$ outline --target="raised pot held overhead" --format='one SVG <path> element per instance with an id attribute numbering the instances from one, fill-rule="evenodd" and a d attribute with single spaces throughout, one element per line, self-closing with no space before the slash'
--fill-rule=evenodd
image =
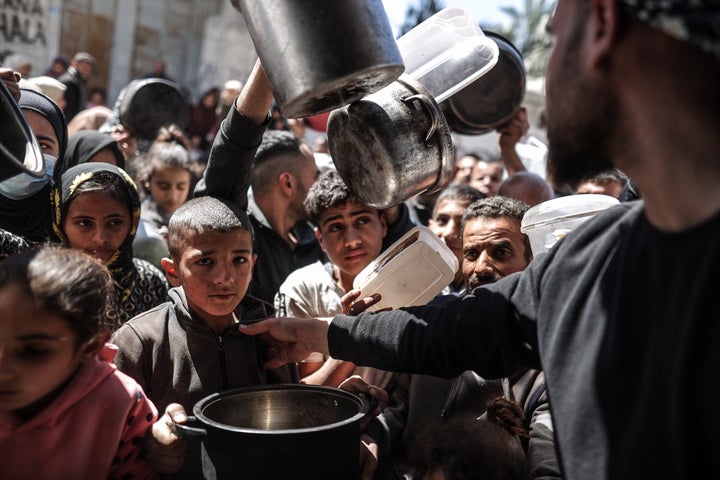
<path id="1" fill-rule="evenodd" d="M 230 0 L 234 7 L 242 13 L 282 114 L 289 118 L 299 118 L 329 111 L 352 102 L 391 83 L 404 71 L 404 65 L 381 0 L 276 0 L 270 1 Z"/>

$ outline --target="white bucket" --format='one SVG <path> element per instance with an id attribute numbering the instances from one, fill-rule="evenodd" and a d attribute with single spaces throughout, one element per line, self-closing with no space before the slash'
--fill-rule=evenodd
<path id="1" fill-rule="evenodd" d="M 576 194 L 555 198 L 532 207 L 525 214 L 521 223 L 521 231 L 528 236 L 530 242 L 533 255 L 536 256 L 547 251 L 561 238 L 597 213 L 612 206 L 619 204 L 618 200 L 612 196 L 595 194 Z"/>

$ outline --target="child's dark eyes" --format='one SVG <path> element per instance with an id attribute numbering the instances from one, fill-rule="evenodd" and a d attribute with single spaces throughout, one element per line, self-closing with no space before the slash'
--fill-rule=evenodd
<path id="1" fill-rule="evenodd" d="M 123 219 L 119 219 L 115 220 L 112 220 L 108 222 L 108 225 L 113 228 L 115 228 L 123 226 L 125 224 L 125 220 Z"/>
<path id="2" fill-rule="evenodd" d="M 42 346 L 29 344 L 22 347 L 19 352 L 19 356 L 23 358 L 30 359 L 39 359 L 48 356 L 52 352 L 48 347 Z"/>
<path id="3" fill-rule="evenodd" d="M 79 227 L 83 228 L 87 228 L 92 226 L 92 222 L 89 220 L 79 220 L 74 223 Z"/>
<path id="4" fill-rule="evenodd" d="M 206 266 L 210 265 L 213 263 L 211 259 L 209 258 L 200 258 L 196 263 L 197 265 Z"/>

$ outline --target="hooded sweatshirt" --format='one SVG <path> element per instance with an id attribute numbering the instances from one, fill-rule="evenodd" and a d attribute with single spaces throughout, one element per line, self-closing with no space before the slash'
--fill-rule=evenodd
<path id="1" fill-rule="evenodd" d="M 0 411 L 0 477 L 14 480 L 31 479 L 35 480 L 80 479 L 84 480 L 126 478 L 158 478 L 156 474 L 139 456 L 145 432 L 157 418 L 156 408 L 133 379 L 119 371 L 111 362 L 117 350 L 115 346 L 106 344 L 100 355 L 91 362 L 81 366 L 57 398 L 36 416 L 24 421 L 12 412 Z"/>

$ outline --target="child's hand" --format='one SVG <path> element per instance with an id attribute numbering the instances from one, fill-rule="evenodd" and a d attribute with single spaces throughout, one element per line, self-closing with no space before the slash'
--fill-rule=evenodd
<path id="1" fill-rule="evenodd" d="M 341 297 L 341 302 L 343 313 L 347 315 L 357 315 L 381 300 L 381 295 L 377 293 L 365 298 L 359 299 L 361 292 L 360 290 L 351 290 Z"/>
<path id="2" fill-rule="evenodd" d="M 9 68 L 0 68 L 0 81 L 2 81 L 17 103 L 20 99 L 20 88 L 18 83 L 21 78 L 21 75 Z"/>
<path id="3" fill-rule="evenodd" d="M 145 459 L 152 468 L 161 473 L 176 473 L 184 464 L 187 443 L 175 434 L 172 429 L 173 423 L 184 424 L 187 420 L 187 415 L 182 405 L 174 403 L 167 406 L 164 415 L 156 421 L 146 435 L 145 452 Z"/>
<path id="4" fill-rule="evenodd" d="M 354 375 L 349 377 L 340 384 L 338 388 L 354 394 L 363 394 L 367 396 L 372 397 L 377 401 L 377 405 L 375 409 L 369 412 L 361 421 L 361 431 L 363 431 L 369 422 L 383 410 L 387 405 L 389 401 L 389 397 L 386 391 L 381 388 L 366 382 L 358 375 Z"/>

